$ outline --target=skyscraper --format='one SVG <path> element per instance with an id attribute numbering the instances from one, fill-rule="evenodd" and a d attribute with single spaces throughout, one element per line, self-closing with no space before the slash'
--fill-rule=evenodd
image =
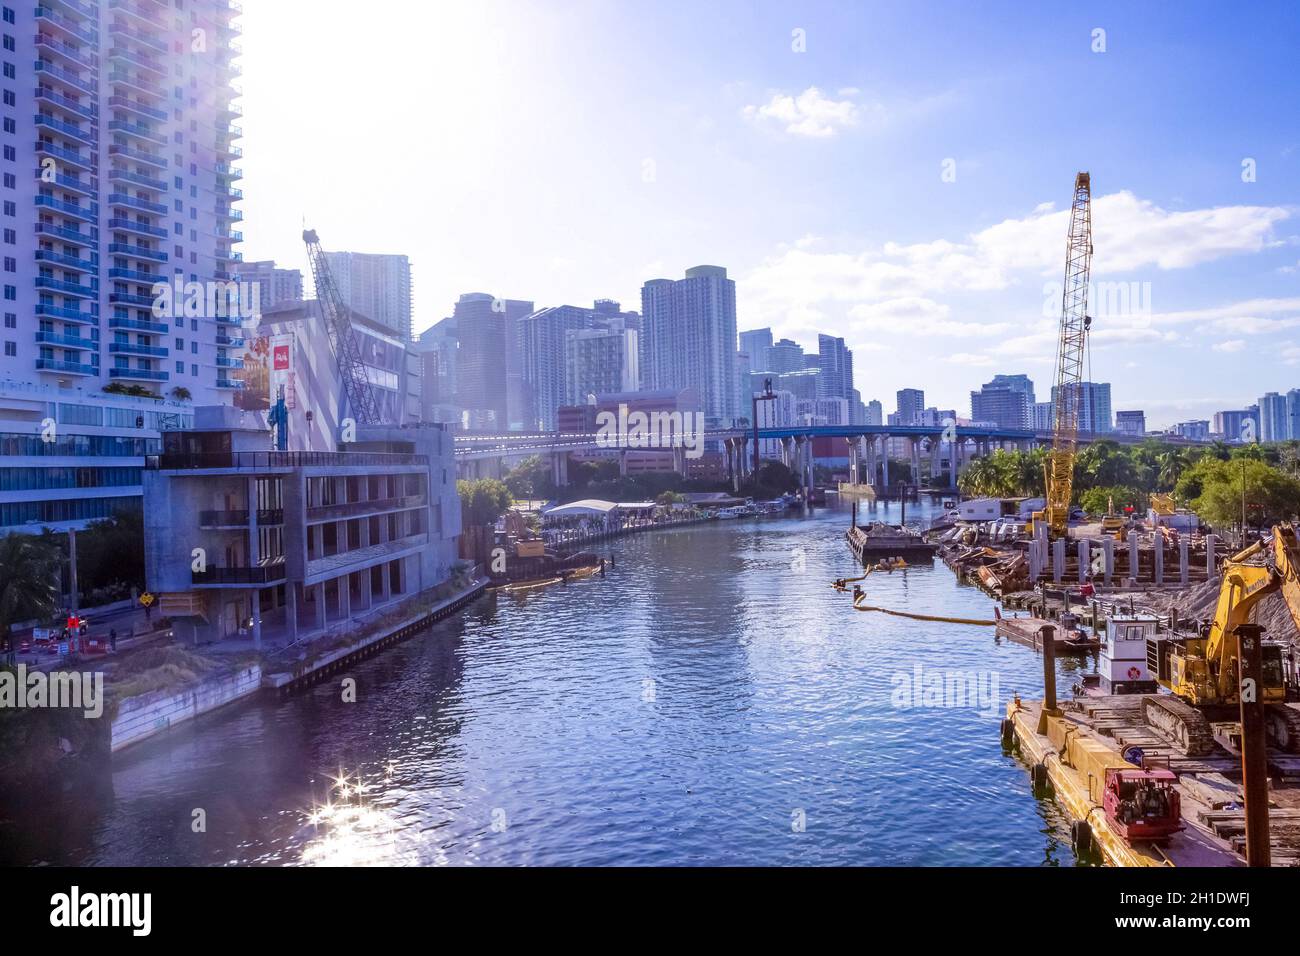
<path id="1" fill-rule="evenodd" d="M 766 371 L 778 373 L 797 371 L 806 368 L 804 350 L 800 345 L 792 340 L 783 338 L 768 348 Z"/>
<path id="2" fill-rule="evenodd" d="M 0 506 L 0 528 L 75 527 L 124 507 L 139 507 L 142 462 L 160 441 L 159 423 L 172 427 L 191 421 L 190 403 L 226 403 L 243 384 L 228 373 L 241 362 L 228 350 L 242 348 L 241 313 L 250 307 L 231 284 L 241 234 L 231 228 L 243 215 L 232 207 L 241 173 L 229 164 L 239 156 L 236 99 L 238 5 L 225 0 L 189 0 L 182 9 L 158 2 L 59 0 L 32 5 L 6 4 L 1 25 L 5 96 L 3 144 L 3 350 L 0 354 L 0 430 L 23 437 L 0 461 L 5 487 L 25 489 L 21 499 Z M 33 423 L 49 417 L 57 424 L 57 441 L 28 443 Z M 175 280 L 197 292 L 169 302 L 159 289 Z M 51 469 L 50 454 L 66 460 Z"/>
<path id="3" fill-rule="evenodd" d="M 691 388 L 699 395 L 706 419 L 727 424 L 739 416 L 736 371 L 737 332 L 734 281 L 728 278 L 724 267 L 704 265 L 688 269 L 683 280 L 653 279 L 642 286 L 642 329 L 640 339 L 640 360 L 643 389 L 654 390 Z"/>
<path id="4" fill-rule="evenodd" d="M 921 389 L 906 388 L 896 392 L 897 408 L 897 424 L 905 426 L 919 424 L 925 407 L 924 393 Z"/>
<path id="5" fill-rule="evenodd" d="M 866 414 L 864 425 L 883 425 L 884 421 L 883 411 L 883 407 L 880 401 L 873 399 L 865 404 Z"/>
<path id="6" fill-rule="evenodd" d="M 586 404 L 590 395 L 636 392 L 639 383 L 638 360 L 638 334 L 635 329 L 624 329 L 621 322 L 615 321 L 606 328 L 594 328 L 568 332 L 565 341 L 565 373 L 566 405 Z M 553 427 L 558 428 L 558 419 Z"/>
<path id="7" fill-rule="evenodd" d="M 1115 420 L 1116 430 L 1123 434 L 1138 436 L 1145 436 L 1146 428 L 1145 413 L 1141 410 L 1117 410 L 1115 414 Z"/>
<path id="8" fill-rule="evenodd" d="M 326 252 L 326 256 L 342 297 L 349 307 L 408 340 L 412 337 L 412 285 L 410 263 L 406 255 L 376 254 L 340 251 Z"/>
<path id="9" fill-rule="evenodd" d="M 1079 415 L 1079 432 L 1086 434 L 1108 433 L 1112 431 L 1111 388 L 1109 383 L 1080 382 L 1077 387 L 1079 391 L 1078 411 Z M 1054 423 L 1055 407 L 1058 396 L 1058 386 L 1052 386 L 1052 413 Z"/>
<path id="10" fill-rule="evenodd" d="M 851 350 L 847 349 L 843 338 L 822 334 L 818 335 L 818 345 L 817 366 L 822 372 L 821 383 L 825 397 L 853 399 L 853 356 Z"/>
<path id="11" fill-rule="evenodd" d="M 508 384 L 517 367 L 516 323 L 534 310 L 531 301 L 499 299 L 487 293 L 468 293 L 460 296 L 453 313 L 458 347 L 456 359 L 456 404 L 461 408 L 463 425 L 470 430 L 495 429 L 506 430 L 528 416 L 527 411 L 511 407 L 520 400 Z"/>
<path id="12" fill-rule="evenodd" d="M 748 356 L 748 366 L 746 371 L 768 371 L 768 351 L 773 347 L 773 340 L 770 327 L 739 332 L 740 351 Z"/>
<path id="13" fill-rule="evenodd" d="M 1269 392 L 1259 399 L 1259 421 L 1260 427 L 1259 440 L 1265 442 L 1285 441 L 1291 437 L 1287 403 L 1287 397 L 1275 392 Z"/>
<path id="14" fill-rule="evenodd" d="M 239 280 L 254 286 L 255 300 L 258 312 L 267 312 L 282 303 L 304 300 L 303 274 L 300 270 L 280 268 L 271 259 L 251 262 L 236 262 L 234 272 Z"/>

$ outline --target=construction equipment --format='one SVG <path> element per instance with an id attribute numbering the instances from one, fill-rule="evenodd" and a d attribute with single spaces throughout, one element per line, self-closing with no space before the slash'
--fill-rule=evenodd
<path id="1" fill-rule="evenodd" d="M 1068 535 L 1068 521 L 1073 491 L 1073 472 L 1077 448 L 1080 413 L 1082 367 L 1091 317 L 1086 314 L 1092 252 L 1089 172 L 1079 172 L 1076 176 L 1068 236 L 1061 317 L 1059 330 L 1052 444 L 1046 464 L 1046 505 L 1043 516 L 1052 539 Z"/>
<path id="2" fill-rule="evenodd" d="M 1223 565 L 1221 587 L 1214 616 L 1196 637 L 1151 638 L 1148 643 L 1148 660 L 1159 685 L 1171 693 L 1146 695 L 1143 704 L 1145 720 L 1192 757 L 1209 753 L 1215 748 L 1211 721 L 1233 722 L 1241 701 L 1241 654 L 1238 629 L 1256 627 L 1250 623 L 1253 608 L 1267 596 L 1280 590 L 1295 622 L 1300 628 L 1300 546 L 1294 526 L 1279 525 L 1264 539 L 1231 556 Z M 1263 644 L 1262 684 L 1254 690 L 1266 706 L 1268 735 L 1275 746 L 1287 752 L 1300 753 L 1300 711 L 1286 705 L 1287 691 L 1281 643 Z"/>
<path id="3" fill-rule="evenodd" d="M 349 308 L 343 300 L 315 230 L 304 230 L 302 236 L 307 249 L 317 297 L 325 322 L 330 342 L 339 370 L 351 414 L 357 425 L 372 425 L 381 423 L 380 408 L 363 361 L 357 336 L 352 327 Z"/>

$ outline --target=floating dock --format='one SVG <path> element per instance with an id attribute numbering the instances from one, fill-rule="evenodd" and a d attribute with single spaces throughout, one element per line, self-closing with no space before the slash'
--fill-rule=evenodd
<path id="1" fill-rule="evenodd" d="M 1099 639 L 1081 632 L 1064 632 L 1058 623 L 1041 618 L 1035 617 L 1020 617 L 1018 618 L 1003 618 L 997 623 L 996 630 L 997 636 L 1038 651 L 1042 649 L 1043 640 L 1041 631 L 1044 626 L 1052 626 L 1054 634 L 1053 644 L 1056 654 L 1083 654 L 1097 652 L 1100 646 Z"/>

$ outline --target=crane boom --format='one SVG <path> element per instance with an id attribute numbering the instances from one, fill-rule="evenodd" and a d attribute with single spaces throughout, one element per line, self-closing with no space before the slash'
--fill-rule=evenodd
<path id="1" fill-rule="evenodd" d="M 1069 229 L 1058 345 L 1052 443 L 1047 466 L 1046 517 L 1051 537 L 1066 536 L 1073 489 L 1073 472 L 1077 449 L 1080 413 L 1082 367 L 1087 336 L 1092 319 L 1086 314 L 1092 250 L 1090 202 L 1090 176 L 1088 172 L 1079 172 L 1076 177 Z"/>
<path id="2" fill-rule="evenodd" d="M 350 310 L 342 298 L 315 230 L 304 230 L 303 235 L 315 284 L 316 292 L 352 415 L 358 425 L 373 425 L 382 422 L 379 405 L 362 359 L 359 343 L 350 319 Z"/>

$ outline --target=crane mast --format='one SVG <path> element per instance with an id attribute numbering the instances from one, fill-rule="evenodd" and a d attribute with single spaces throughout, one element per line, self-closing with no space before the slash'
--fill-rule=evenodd
<path id="1" fill-rule="evenodd" d="M 1076 177 L 1068 237 L 1061 317 L 1058 344 L 1052 444 L 1047 464 L 1046 517 L 1051 537 L 1066 536 L 1072 495 L 1073 471 L 1077 450 L 1080 413 L 1082 370 L 1086 340 L 1091 321 L 1086 311 L 1092 251 L 1090 201 L 1090 176 L 1088 172 L 1079 172 Z"/>
<path id="2" fill-rule="evenodd" d="M 381 424 L 381 415 L 379 406 L 362 359 L 360 347 L 350 319 L 350 310 L 342 298 L 315 230 L 303 230 L 303 240 L 306 245 L 318 302 L 322 311 L 330 343 L 335 356 L 350 409 L 358 425 Z"/>

